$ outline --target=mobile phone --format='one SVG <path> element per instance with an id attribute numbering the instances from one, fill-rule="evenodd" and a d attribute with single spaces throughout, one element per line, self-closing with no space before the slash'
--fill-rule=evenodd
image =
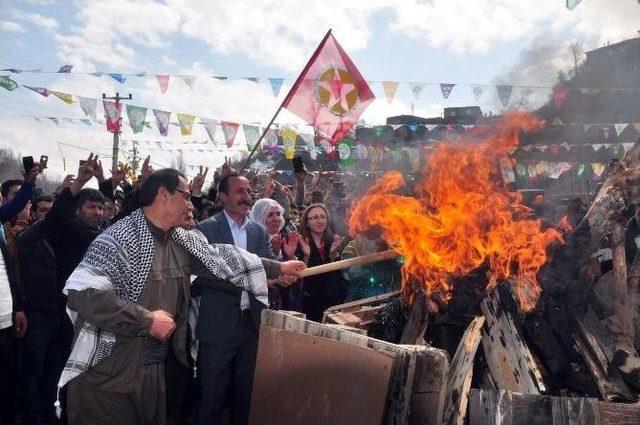
<path id="1" fill-rule="evenodd" d="M 48 160 L 48 156 L 46 155 L 41 155 L 40 160 L 40 166 L 41 164 L 42 168 L 46 168 L 47 166 Z"/>
<path id="2" fill-rule="evenodd" d="M 35 164 L 32 156 L 26 156 L 22 158 L 24 170 L 25 170 L 25 173 L 29 173 L 34 166 Z"/>
<path id="3" fill-rule="evenodd" d="M 79 160 L 79 165 L 82 166 L 88 161 L 85 160 Z"/>
<path id="4" fill-rule="evenodd" d="M 304 170 L 304 163 L 302 157 L 298 156 L 292 157 L 292 161 L 294 173 L 303 172 Z"/>

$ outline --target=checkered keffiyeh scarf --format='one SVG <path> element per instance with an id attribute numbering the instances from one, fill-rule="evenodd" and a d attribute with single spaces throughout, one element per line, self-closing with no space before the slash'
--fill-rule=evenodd
<path id="1" fill-rule="evenodd" d="M 143 289 L 152 265 L 154 254 L 154 241 L 143 213 L 140 209 L 111 226 L 92 243 L 81 262 L 68 279 L 63 291 L 66 295 L 69 290 L 83 290 L 87 289 L 114 290 L 119 297 L 130 302 L 136 302 Z M 176 227 L 172 233 L 172 239 L 205 266 L 209 272 L 222 279 L 226 279 L 241 289 L 251 293 L 260 301 L 267 305 L 267 289 L 265 272 L 259 257 L 232 245 L 220 244 L 209 244 L 205 236 L 197 230 L 187 231 Z M 58 385 L 60 387 L 111 355 L 116 339 L 114 333 L 99 328 L 84 320 Z M 80 318 L 75 311 L 67 310 L 74 324 Z"/>

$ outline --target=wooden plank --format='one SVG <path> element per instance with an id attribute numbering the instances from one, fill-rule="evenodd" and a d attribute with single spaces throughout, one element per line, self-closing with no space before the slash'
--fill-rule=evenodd
<path id="1" fill-rule="evenodd" d="M 511 405 L 511 393 L 504 391 L 499 391 L 471 389 L 469 399 L 469 425 L 513 425 L 513 420 Z"/>
<path id="2" fill-rule="evenodd" d="M 253 425 L 327 425 L 381 424 L 384 416 L 388 390 L 396 354 L 380 352 L 363 347 L 355 346 L 343 342 L 286 331 L 267 326 L 261 326 L 249 423 Z"/>
<path id="3" fill-rule="evenodd" d="M 411 425 L 440 425 L 440 419 L 442 415 L 442 410 L 444 398 L 444 391 L 449 370 L 449 362 L 445 352 L 424 346 L 419 346 L 417 350 L 417 355 L 416 368 L 414 376 L 409 423 Z"/>
<path id="4" fill-rule="evenodd" d="M 608 367 L 608 362 L 605 354 L 595 338 L 579 319 L 572 318 L 575 325 L 574 340 L 576 348 L 582 357 L 602 397 L 606 401 L 629 401 L 635 398 L 616 370 Z"/>
<path id="5" fill-rule="evenodd" d="M 628 425 L 640 423 L 640 405 L 636 404 L 610 403 L 599 401 L 593 398 L 561 397 L 515 393 L 502 390 L 498 391 L 472 389 L 470 393 L 469 408 L 469 425 L 606 425 Z"/>
<path id="6" fill-rule="evenodd" d="M 541 373 L 533 359 L 531 353 L 515 325 L 511 313 L 500 305 L 498 290 L 494 290 L 484 298 L 481 304 L 481 309 L 486 319 L 485 327 L 482 332 L 482 342 L 486 360 L 492 375 L 499 389 L 530 394 L 538 394 L 545 389 Z"/>
<path id="7" fill-rule="evenodd" d="M 419 296 L 414 300 L 408 320 L 405 326 L 400 341 L 401 344 L 419 344 L 423 339 L 428 323 L 429 316 L 423 297 Z"/>
<path id="8" fill-rule="evenodd" d="M 481 331 L 486 319 L 482 316 L 476 316 L 465 331 L 452 360 L 445 388 L 443 409 L 442 410 L 442 423 L 447 425 L 458 424 L 463 424 L 467 409 L 468 395 L 470 387 L 473 370 L 474 359 L 481 339 Z"/>

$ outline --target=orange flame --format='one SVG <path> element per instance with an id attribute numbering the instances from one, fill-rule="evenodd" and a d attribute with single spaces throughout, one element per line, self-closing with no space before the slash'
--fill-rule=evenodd
<path id="1" fill-rule="evenodd" d="M 464 276 L 486 263 L 490 271 L 488 290 L 494 287 L 498 281 L 507 280 L 512 284 L 522 310 L 529 311 L 535 307 L 541 291 L 536 275 L 548 259 L 546 249 L 553 241 L 563 243 L 562 235 L 554 229 L 542 230 L 540 220 L 531 219 L 531 210 L 523 204 L 522 194 L 510 192 L 499 176 L 499 160 L 508 158 L 509 149 L 517 146 L 519 130 L 532 131 L 542 127 L 542 121 L 528 114 L 515 112 L 505 116 L 489 133 L 470 141 L 441 143 L 427 161 L 422 171 L 425 178 L 416 185 L 416 198 L 395 193 L 404 185 L 404 177 L 398 172 L 387 173 L 353 206 L 348 226 L 353 234 L 380 227 L 384 239 L 406 258 L 403 267 L 402 292 L 406 300 L 413 300 L 421 286 L 429 301 L 446 301 L 450 298 L 452 278 Z"/>

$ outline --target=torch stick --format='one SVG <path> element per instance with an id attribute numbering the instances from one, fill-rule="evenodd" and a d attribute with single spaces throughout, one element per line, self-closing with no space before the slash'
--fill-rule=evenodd
<path id="1" fill-rule="evenodd" d="M 395 250 L 388 250 L 382 252 L 351 258 L 308 268 L 301 273 L 301 277 L 307 277 L 343 269 L 354 266 L 364 265 L 387 260 L 397 258 L 399 255 Z"/>

